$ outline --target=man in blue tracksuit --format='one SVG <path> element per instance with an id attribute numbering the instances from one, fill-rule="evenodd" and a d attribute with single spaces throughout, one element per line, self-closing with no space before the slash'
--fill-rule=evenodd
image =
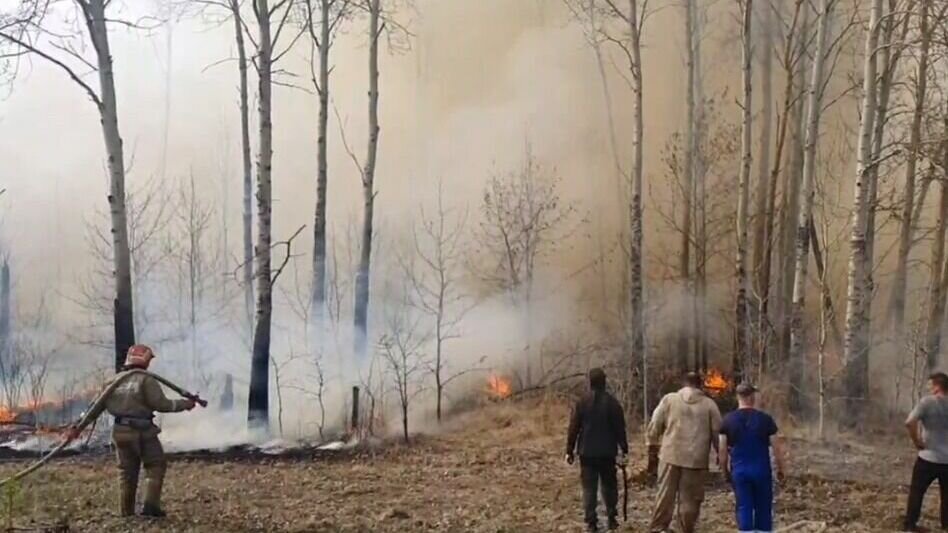
<path id="1" fill-rule="evenodd" d="M 736 509 L 738 532 L 773 532 L 773 475 L 769 450 L 773 446 L 777 467 L 776 472 L 778 479 L 783 479 L 784 461 L 780 442 L 777 437 L 778 427 L 771 416 L 755 408 L 757 389 L 752 385 L 743 382 L 736 389 L 739 405 L 738 410 L 729 413 L 722 422 L 719 440 L 719 460 L 723 471 L 730 477 L 736 498 Z"/>

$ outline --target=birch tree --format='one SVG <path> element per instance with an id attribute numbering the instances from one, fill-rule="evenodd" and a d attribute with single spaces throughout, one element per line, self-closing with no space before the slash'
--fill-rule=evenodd
<path id="1" fill-rule="evenodd" d="M 369 61 L 368 120 L 369 126 L 367 156 L 361 176 L 363 191 L 363 217 L 360 258 L 355 283 L 354 320 L 354 352 L 357 358 L 364 359 L 366 347 L 368 314 L 370 294 L 370 277 L 374 214 L 374 203 L 377 192 L 374 185 L 380 130 L 378 116 L 379 92 L 379 40 L 384 27 L 381 21 L 382 8 L 380 0 L 368 0 L 366 5 L 369 16 Z"/>
<path id="2" fill-rule="evenodd" d="M 122 22 L 108 12 L 111 4 L 109 0 L 36 0 L 21 3 L 9 13 L 0 13 L 0 18 L 8 20 L 0 29 L 0 40 L 14 47 L 13 56 L 29 55 L 43 60 L 63 73 L 89 97 L 99 113 L 104 142 L 109 180 L 108 200 L 110 211 L 114 289 L 113 310 L 114 340 L 114 360 L 116 371 L 123 365 L 128 348 L 135 343 L 135 331 L 131 265 L 126 208 L 125 181 L 126 173 L 123 143 L 119 125 L 119 118 L 112 57 L 108 33 L 109 27 L 114 24 L 136 25 Z M 81 28 L 72 33 L 63 33 L 60 25 L 69 20 L 78 21 Z M 96 72 L 98 80 L 97 88 L 82 75 L 90 70 Z"/>
<path id="3" fill-rule="evenodd" d="M 857 155 L 857 171 L 855 181 L 851 232 L 849 246 L 849 258 L 844 362 L 845 366 L 844 387 L 848 404 L 854 413 L 862 412 L 864 400 L 868 391 L 869 316 L 872 296 L 870 284 L 871 266 L 867 252 L 867 238 L 870 204 L 869 192 L 873 184 L 871 168 L 878 162 L 872 160 L 872 135 L 877 106 L 877 96 L 878 47 L 882 14 L 882 0 L 872 0 L 872 8 L 866 36 L 863 85 Z"/>
<path id="4" fill-rule="evenodd" d="M 576 16 L 584 19 L 587 26 L 587 37 L 593 46 L 600 69 L 600 74 L 608 116 L 608 125 L 618 172 L 623 173 L 623 166 L 619 158 L 611 110 L 611 98 L 602 68 L 602 52 L 600 42 L 608 43 L 618 48 L 626 59 L 629 73 L 625 78 L 632 92 L 632 112 L 631 159 L 629 167 L 629 204 L 628 321 L 628 340 L 632 367 L 639 361 L 645 362 L 645 331 L 643 221 L 642 194 L 644 155 L 644 114 L 643 99 L 644 87 L 641 50 L 642 34 L 648 11 L 648 1 L 630 0 L 626 6 L 610 0 L 565 0 Z"/>
<path id="5" fill-rule="evenodd" d="M 767 202 L 768 219 L 765 224 L 765 260 L 761 268 L 766 269 L 766 285 L 770 285 L 770 275 L 775 243 L 777 253 L 776 284 L 766 300 L 773 299 L 775 305 L 766 307 L 774 310 L 775 340 L 772 344 L 778 353 L 777 361 L 783 363 L 785 359 L 785 339 L 789 340 L 787 322 L 789 300 L 787 286 L 792 284 L 792 260 L 793 234 L 790 230 L 795 220 L 800 183 L 798 170 L 802 152 L 801 132 L 802 128 L 803 77 L 809 22 L 809 7 L 804 8 L 804 0 L 796 0 L 793 5 L 791 19 L 783 39 L 783 48 L 779 55 L 779 64 L 784 73 L 783 100 L 777 114 L 775 145 Z M 784 184 L 781 227 L 777 231 L 777 194 L 781 173 L 786 177 Z M 766 368 L 774 359 L 764 355 L 769 348 L 764 342 L 759 342 L 759 357 Z"/>
<path id="6" fill-rule="evenodd" d="M 630 345 L 633 364 L 637 357 L 641 360 L 644 375 L 644 368 L 647 363 L 645 351 L 645 319 L 643 273 L 643 212 L 642 207 L 644 135 L 643 81 L 641 55 L 641 33 L 645 18 L 645 0 L 640 18 L 637 0 L 630 0 L 630 10 L 629 15 L 631 58 L 630 62 L 633 84 L 633 124 L 631 180 L 630 235 L 631 239 L 630 248 L 629 288 L 630 316 Z"/>
<path id="7" fill-rule="evenodd" d="M 944 324 L 946 301 L 948 294 L 948 264 L 945 260 L 945 241 L 948 228 L 948 115 L 946 115 L 944 133 L 946 137 L 941 144 L 943 152 L 943 163 L 942 172 L 947 175 L 940 181 L 941 191 L 937 223 L 932 245 L 930 266 L 931 272 L 928 293 L 928 312 L 924 345 L 923 349 L 928 371 L 933 372 L 938 365 Z"/>
<path id="8" fill-rule="evenodd" d="M 198 6 L 205 15 L 212 11 L 226 14 L 234 28 L 234 39 L 238 77 L 238 108 L 240 120 L 240 138 L 242 201 L 242 265 L 252 265 L 254 260 L 253 243 L 253 160 L 251 139 L 250 94 L 249 69 L 254 64 L 248 53 L 255 42 L 248 33 L 249 27 L 243 15 L 243 0 L 188 0 Z M 243 290 L 243 301 L 247 331 L 252 341 L 255 310 L 253 269 L 248 267 L 241 270 L 239 282 Z M 216 24 L 223 24 L 227 19 L 217 20 L 221 16 L 215 13 L 211 20 Z"/>
<path id="9" fill-rule="evenodd" d="M 269 431 L 269 388 L 270 348 L 273 306 L 273 285 L 276 276 L 271 264 L 272 234 L 272 165 L 273 143 L 272 101 L 274 82 L 275 64 L 288 52 L 299 36 L 289 38 L 289 42 L 281 48 L 281 38 L 287 38 L 283 31 L 289 31 L 288 21 L 295 6 L 294 0 L 277 0 L 271 4 L 271 0 L 253 0 L 253 13 L 257 31 L 255 65 L 258 76 L 258 150 L 256 175 L 257 179 L 257 238 L 254 251 L 254 272 L 256 287 L 256 300 L 251 371 L 248 399 L 248 422 L 251 429 L 265 433 Z"/>
<path id="10" fill-rule="evenodd" d="M 891 288 L 890 309 L 896 338 L 901 338 L 904 328 L 909 257 L 913 243 L 913 228 L 916 224 L 915 211 L 917 172 L 918 163 L 921 156 L 922 130 L 926 109 L 929 75 L 929 60 L 934 28 L 943 17 L 948 5 L 938 6 L 933 25 L 930 20 L 931 2 L 921 1 L 919 7 L 919 34 L 920 40 L 915 81 L 914 101 L 905 166 L 905 177 L 900 222 L 897 261 Z"/>
<path id="11" fill-rule="evenodd" d="M 693 199 L 695 187 L 695 166 L 694 162 L 698 144 L 696 137 L 696 102 L 695 85 L 697 76 L 696 53 L 697 46 L 696 25 L 696 11 L 695 0 L 687 0 L 685 4 L 686 40 L 686 125 L 682 196 L 681 245 L 678 266 L 678 273 L 687 299 L 693 300 L 694 296 L 691 285 L 691 253 L 693 218 Z M 679 370 L 684 371 L 688 366 L 689 339 L 695 332 L 694 301 L 682 305 L 681 330 L 678 341 L 677 353 Z"/>
<path id="12" fill-rule="evenodd" d="M 247 323 L 252 335 L 254 316 L 254 294 L 252 269 L 248 266 L 253 263 L 253 172 L 252 167 L 249 96 L 248 65 L 247 49 L 244 32 L 244 23 L 241 13 L 241 0 L 227 0 L 233 19 L 238 60 L 239 89 L 239 106 L 241 129 L 241 140 L 242 198 L 242 243 L 243 261 L 247 267 L 242 270 L 242 281 L 244 292 L 244 305 L 247 318 Z"/>
<path id="13" fill-rule="evenodd" d="M 766 1 L 757 4 L 759 26 L 756 32 L 758 44 L 756 51 L 760 68 L 759 72 L 761 93 L 760 128 L 757 167 L 757 181 L 755 193 L 753 244 L 753 257 L 754 289 L 757 306 L 757 335 L 762 338 L 765 325 L 770 292 L 770 242 L 773 225 L 773 207 L 771 203 L 772 191 L 776 189 L 776 178 L 771 171 L 771 141 L 773 134 L 773 46 L 775 29 L 773 19 L 773 7 Z"/>
<path id="14" fill-rule="evenodd" d="M 810 224 L 813 214 L 815 186 L 816 152 L 821 116 L 825 65 L 836 0 L 821 0 L 817 26 L 817 43 L 807 93 L 806 126 L 804 136 L 803 171 L 798 204 L 799 210 L 796 226 L 794 279 L 790 323 L 790 348 L 788 354 L 791 408 L 798 412 L 802 409 L 803 363 L 806 341 L 804 323 L 807 275 L 810 243 Z"/>
<path id="15" fill-rule="evenodd" d="M 752 89 L 752 59 L 751 36 L 753 13 L 753 0 L 743 0 L 742 4 L 742 75 L 743 89 L 741 105 L 742 109 L 742 156 L 739 177 L 737 216 L 736 283 L 737 287 L 735 325 L 736 329 L 733 371 L 738 380 L 744 375 L 749 350 L 750 332 L 747 300 L 749 290 L 748 267 L 748 219 L 750 195 L 750 177 L 752 157 L 751 121 Z"/>
<path id="16" fill-rule="evenodd" d="M 318 324 L 322 322 L 326 303 L 327 229 L 328 155 L 328 125 L 330 94 L 330 75 L 331 71 L 330 56 L 336 33 L 349 10 L 349 0 L 306 0 L 307 20 L 306 24 L 312 45 L 311 65 L 318 64 L 312 73 L 312 82 L 317 93 L 319 102 L 317 134 L 317 161 L 316 198 L 313 231 L 313 269 L 310 320 Z"/>

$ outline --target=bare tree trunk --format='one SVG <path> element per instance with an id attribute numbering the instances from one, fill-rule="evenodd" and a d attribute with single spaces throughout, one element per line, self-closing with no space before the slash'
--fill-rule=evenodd
<path id="1" fill-rule="evenodd" d="M 697 2 L 689 2 L 688 6 L 692 13 L 692 59 L 694 76 L 692 85 L 694 94 L 693 99 L 695 105 L 693 129 L 693 186 L 695 194 L 695 246 L 693 315 L 696 367 L 701 373 L 708 370 L 707 285 L 707 273 L 708 259 L 706 189 L 706 173 L 703 149 L 706 132 L 705 128 L 703 80 L 701 44 L 703 32 L 703 21 Z"/>
<path id="2" fill-rule="evenodd" d="M 869 312 L 872 295 L 870 284 L 871 266 L 868 261 L 867 246 L 867 235 L 870 209 L 869 196 L 873 183 L 871 168 L 877 163 L 872 158 L 872 135 L 877 106 L 877 57 L 882 9 L 882 0 L 874 0 L 866 39 L 861 120 L 858 144 L 857 172 L 854 188 L 854 195 L 848 278 L 846 327 L 844 356 L 845 372 L 845 395 L 852 413 L 859 415 L 863 410 L 863 402 L 868 391 Z M 852 422 L 859 420 L 857 415 Z"/>
<path id="3" fill-rule="evenodd" d="M 253 341 L 253 351 L 248 402 L 248 422 L 251 429 L 265 433 L 269 431 L 269 378 L 272 307 L 271 251 L 272 233 L 271 223 L 272 205 L 271 175 L 272 167 L 272 63 L 273 57 L 269 0 L 255 0 L 254 6 L 259 32 L 257 66 L 259 80 L 258 87 L 259 109 L 259 151 L 257 163 L 257 195 L 258 237 L 255 252 L 257 294 L 256 317 Z"/>
<path id="4" fill-rule="evenodd" d="M 9 264 L 5 257 L 0 268 L 0 369 L 5 369 L 9 368 L 12 362 L 9 358 L 9 351 L 11 344 L 11 278 Z M 0 376 L 0 378 L 5 378 L 5 376 Z"/>
<path id="5" fill-rule="evenodd" d="M 751 120 L 752 90 L 752 69 L 751 36 L 753 9 L 753 0 L 745 0 L 743 4 L 743 17 L 742 30 L 743 62 L 742 71 L 743 75 L 742 118 L 742 159 L 739 180 L 739 191 L 737 211 L 736 298 L 736 326 L 733 372 L 738 382 L 743 377 L 748 363 L 750 333 L 748 310 L 748 300 L 749 284 L 747 268 L 748 258 L 748 218 L 750 195 L 750 177 L 752 157 Z"/>
<path id="6" fill-rule="evenodd" d="M 379 136 L 378 108 L 379 92 L 378 82 L 379 78 L 378 57 L 381 6 L 379 0 L 369 0 L 369 31 L 370 39 L 369 62 L 369 130 L 368 153 L 363 172 L 363 192 L 364 212 L 360 261 L 356 279 L 354 315 L 354 345 L 356 357 L 361 359 L 366 353 L 368 308 L 369 304 L 371 251 L 373 232 L 373 218 L 375 193 L 374 182 Z"/>
<path id="7" fill-rule="evenodd" d="M 801 105 L 802 83 L 796 83 L 803 64 L 803 49 L 807 36 L 807 11 L 802 11 L 803 0 L 795 0 L 793 18 L 787 35 L 782 60 L 785 78 L 782 109 L 778 115 L 776 139 L 776 149 L 771 171 L 767 210 L 768 216 L 765 226 L 765 244 L 766 248 L 763 267 L 767 272 L 767 285 L 770 284 L 770 273 L 775 244 L 779 253 L 776 281 L 773 293 L 774 325 L 774 340 L 769 343 L 760 343 L 761 359 L 765 367 L 772 364 L 774 357 L 765 355 L 763 351 L 772 346 L 777 347 L 777 362 L 785 362 L 784 338 L 789 339 L 786 323 L 788 298 L 785 294 L 788 258 L 792 256 L 792 237 L 786 229 L 787 220 L 794 220 L 787 211 L 796 210 L 796 197 L 799 193 L 799 181 L 796 174 L 797 152 L 793 151 L 789 158 L 785 155 L 798 145 L 797 139 L 801 130 Z M 784 193 L 784 208 L 779 234 L 775 236 L 777 209 L 777 191 L 781 172 L 788 176 L 787 183 Z M 787 139 L 791 121 L 795 125 L 791 134 L 795 145 L 787 151 Z M 804 14 L 802 27 L 798 26 L 801 10 Z M 791 165 L 783 166 L 786 160 L 793 161 Z"/>
<path id="8" fill-rule="evenodd" d="M 822 298 L 821 309 L 821 319 L 827 323 L 832 330 L 834 343 L 838 349 L 842 349 L 844 345 L 842 332 L 840 330 L 836 320 L 836 313 L 830 289 L 827 281 L 828 275 L 815 223 L 811 217 L 809 226 L 810 236 L 814 260 L 817 271 L 817 276 L 820 281 L 821 294 Z M 825 339 L 823 341 L 825 345 Z"/>
<path id="9" fill-rule="evenodd" d="M 326 246 L 328 166 L 328 124 L 330 88 L 329 83 L 329 55 L 331 44 L 330 0 L 319 0 L 321 14 L 320 29 L 320 38 L 317 44 L 319 56 L 319 73 L 318 90 L 319 104 L 317 154 L 317 193 L 314 223 L 314 239 L 311 320 L 316 324 L 320 324 L 323 318 L 326 295 Z"/>
<path id="10" fill-rule="evenodd" d="M 772 86 L 773 70 L 773 26 L 772 6 L 764 3 L 760 14 L 761 26 L 756 33 L 759 37 L 759 46 L 757 50 L 760 55 L 761 99 L 758 171 L 758 180 L 755 198 L 754 232 L 753 239 L 753 270 L 755 278 L 754 288 L 758 305 L 757 330 L 758 342 L 763 346 L 764 330 L 768 322 L 767 317 L 770 289 L 770 240 L 773 224 L 773 208 L 771 204 L 772 190 L 776 191 L 776 182 L 770 171 L 773 112 L 773 90 Z M 761 365 L 764 366 L 765 352 L 760 349 Z"/>
<path id="11" fill-rule="evenodd" d="M 948 180 L 942 180 L 941 187 L 940 205 L 937 225 L 933 239 L 931 261 L 931 272 L 928 305 L 929 309 L 924 348 L 928 372 L 934 371 L 939 366 L 941 338 L 944 326 L 946 298 L 948 294 L 948 264 L 945 260 L 945 240 L 948 227 Z M 944 163 L 948 164 L 948 140 L 942 142 Z M 948 136 L 948 119 L 946 119 L 944 132 Z M 948 166 L 945 166 L 945 171 L 948 175 Z"/>
<path id="12" fill-rule="evenodd" d="M 243 245 L 243 258 L 244 264 L 242 281 L 244 290 L 244 303 L 249 331 L 253 334 L 254 299 L 253 278 L 253 233 L 252 216 L 253 181 L 250 130 L 249 92 L 248 75 L 248 61 L 244 36 L 243 22 L 241 17 L 239 0 L 230 0 L 230 7 L 235 26 L 235 37 L 238 55 L 238 60 L 240 103 L 242 169 L 243 179 L 243 211 L 242 215 Z"/>
<path id="13" fill-rule="evenodd" d="M 824 68 L 832 21 L 835 0 L 821 0 L 817 37 L 817 46 L 814 56 L 811 78 L 808 89 L 806 130 L 804 137 L 803 171 L 798 204 L 800 208 L 797 224 L 795 243 L 795 262 L 792 305 L 790 323 L 790 349 L 788 354 L 790 386 L 790 407 L 792 411 L 799 414 L 803 409 L 803 367 L 806 341 L 804 323 L 806 288 L 810 241 L 809 225 L 813 215 L 815 184 L 816 143 L 818 139 L 821 114 Z"/>
<path id="14" fill-rule="evenodd" d="M 929 9 L 931 2 L 921 1 L 920 25 L 921 41 L 918 62 L 916 80 L 915 103 L 910 130 L 909 146 L 905 166 L 905 182 L 904 186 L 896 270 L 893 280 L 890 302 L 894 331 L 897 338 L 901 338 L 904 332 L 908 265 L 909 256 L 913 242 L 914 209 L 916 182 L 916 172 L 920 151 L 922 122 L 924 118 L 928 78 L 929 55 L 932 33 L 929 29 Z"/>
<path id="15" fill-rule="evenodd" d="M 645 314 L 643 294 L 643 222 L 642 199 L 644 121 L 642 68 L 641 61 L 641 40 L 637 0 L 630 0 L 630 35 L 631 39 L 633 94 L 633 119 L 631 184 L 630 227 L 631 240 L 629 269 L 630 277 L 629 291 L 630 307 L 630 331 L 632 366 L 639 360 L 644 369 L 646 363 L 645 334 Z"/>
<path id="16" fill-rule="evenodd" d="M 694 54 L 694 30 L 695 26 L 693 0 L 686 0 L 686 63 L 687 77 L 686 100 L 686 127 L 682 195 L 681 249 L 679 259 L 679 276 L 686 303 L 692 298 L 691 257 L 692 221 L 694 180 L 695 128 L 695 94 L 694 85 L 696 76 Z M 678 368 L 682 373 L 689 368 L 688 356 L 690 341 L 694 333 L 694 301 L 682 305 L 682 314 L 678 326 L 680 330 L 676 355 Z"/>
<path id="17" fill-rule="evenodd" d="M 109 203 L 113 242 L 113 264 L 115 281 L 114 316 L 115 350 L 115 368 L 117 372 L 123 364 L 128 348 L 135 343 L 135 332 L 131 264 L 126 206 L 124 157 L 123 142 L 119 131 L 117 106 L 112 59 L 109 42 L 104 0 L 90 0 L 82 5 L 91 40 L 96 51 L 100 90 L 99 110 L 107 155 L 107 163 L 110 179 Z"/>

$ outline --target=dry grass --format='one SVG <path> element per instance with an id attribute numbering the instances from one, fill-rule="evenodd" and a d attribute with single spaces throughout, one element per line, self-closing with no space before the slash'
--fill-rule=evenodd
<path id="1" fill-rule="evenodd" d="M 111 458 L 75 458 L 45 468 L 23 484 L 14 515 L 17 526 L 37 530 L 59 523 L 81 532 L 155 531 L 378 532 L 436 531 L 466 532 L 581 531 L 578 472 L 562 463 L 563 436 L 568 410 L 562 402 L 532 400 L 517 404 L 492 405 L 477 412 L 456 416 L 439 436 L 419 438 L 410 448 L 394 445 L 372 456 L 319 462 L 279 460 L 224 462 L 173 460 L 166 483 L 165 506 L 171 517 L 154 523 L 140 518 L 123 519 L 116 516 L 116 471 Z M 792 444 L 795 473 L 778 498 L 779 522 L 784 525 L 804 520 L 826 521 L 830 532 L 872 532 L 895 531 L 906 498 L 902 487 L 910 472 L 911 451 L 817 447 L 796 440 Z M 732 496 L 719 482 L 709 490 L 701 524 L 702 532 L 733 531 Z M 623 531 L 645 531 L 654 491 L 635 485 L 630 495 L 630 520 Z M 642 447 L 634 445 L 633 469 L 641 468 L 644 460 Z M 5 475 L 25 463 L 3 464 L 0 475 Z M 929 500 L 929 516 L 936 503 Z"/>

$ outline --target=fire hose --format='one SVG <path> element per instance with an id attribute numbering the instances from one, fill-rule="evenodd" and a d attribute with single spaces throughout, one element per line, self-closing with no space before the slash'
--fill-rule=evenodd
<path id="1" fill-rule="evenodd" d="M 195 394 L 189 392 L 163 377 L 139 368 L 134 368 L 119 374 L 95 399 L 74 427 L 83 428 L 94 421 L 102 411 L 99 409 L 117 387 L 128 378 L 133 375 L 141 374 L 152 377 L 179 395 L 194 402 L 203 407 L 207 407 L 207 402 Z M 42 467 L 62 452 L 71 443 L 77 438 L 79 434 L 69 434 L 62 442 L 28 467 L 7 478 L 0 481 L 0 488 L 24 478 Z M 99 414 L 92 416 L 97 410 Z"/>

